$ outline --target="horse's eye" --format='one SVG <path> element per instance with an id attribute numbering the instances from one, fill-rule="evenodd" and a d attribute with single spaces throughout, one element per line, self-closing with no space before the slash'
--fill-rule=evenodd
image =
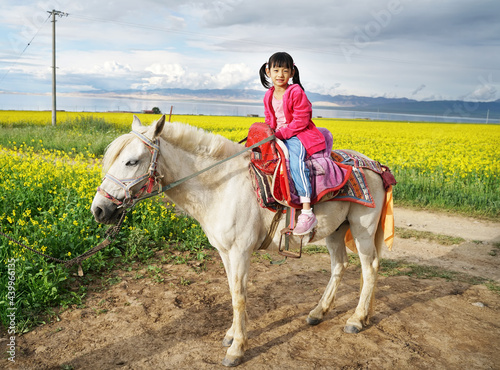
<path id="1" fill-rule="evenodd" d="M 126 165 L 127 166 L 135 166 L 139 163 L 138 162 L 137 160 L 131 160 L 127 162 Z"/>

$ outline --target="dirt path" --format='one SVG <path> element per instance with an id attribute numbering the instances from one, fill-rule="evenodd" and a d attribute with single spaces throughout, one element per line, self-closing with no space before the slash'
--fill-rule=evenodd
<path id="1" fill-rule="evenodd" d="M 457 245 L 446 246 L 435 243 L 430 243 L 426 240 L 399 239 L 393 251 L 385 251 L 383 257 L 393 259 L 403 259 L 409 262 L 419 263 L 441 267 L 450 270 L 467 273 L 472 275 L 494 280 L 500 283 L 500 275 L 499 258 L 492 258 L 492 254 L 500 254 L 500 250 L 494 246 L 500 246 L 500 222 L 480 221 L 473 218 L 460 217 L 447 214 L 426 212 L 403 209 L 395 209 L 395 227 L 427 232 L 462 238 L 466 241 Z"/>
<path id="2" fill-rule="evenodd" d="M 306 316 L 318 301 L 329 279 L 329 257 L 324 254 L 306 255 L 300 260 L 291 260 L 280 266 L 270 265 L 264 253 L 253 258 L 249 287 L 249 347 L 240 369 L 433 369 L 500 369 L 500 295 L 483 286 L 439 279 L 424 280 L 406 276 L 379 277 L 374 318 L 371 324 L 358 335 L 343 334 L 343 326 L 357 304 L 359 281 L 359 268 L 353 265 L 348 268 L 337 296 L 337 305 L 318 326 L 310 327 L 305 322 Z M 145 268 L 139 271 L 117 272 L 120 282 L 105 290 L 96 287 L 89 292 L 85 307 L 67 310 L 59 315 L 60 320 L 38 328 L 18 339 L 16 364 L 11 368 L 28 369 L 61 369 L 65 364 L 74 369 L 207 369 L 223 368 L 219 365 L 225 353 L 221 341 L 231 322 L 231 305 L 224 271 L 219 258 L 215 254 L 206 271 L 199 273 L 184 265 L 160 265 L 164 282 L 158 283 L 150 278 L 137 278 L 148 274 Z M 396 209 L 396 226 L 430 232 L 462 237 L 467 240 L 459 245 L 443 246 L 423 240 L 396 238 L 393 252 L 385 252 L 385 257 L 441 267 L 500 281 L 499 265 L 500 257 L 500 224 L 438 214 Z"/>

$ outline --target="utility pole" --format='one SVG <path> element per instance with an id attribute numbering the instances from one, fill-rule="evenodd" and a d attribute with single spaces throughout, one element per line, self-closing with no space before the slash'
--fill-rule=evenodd
<path id="1" fill-rule="evenodd" d="M 64 16 L 68 16 L 68 13 L 60 12 L 62 11 L 53 10 L 51 11 L 46 11 L 50 14 L 52 14 L 52 24 L 53 22 L 52 29 L 52 67 L 53 71 L 52 76 L 52 125 L 55 126 L 56 124 L 56 37 L 55 33 L 56 27 L 55 28 L 56 22 L 55 16 L 57 15 L 60 17 Z"/>

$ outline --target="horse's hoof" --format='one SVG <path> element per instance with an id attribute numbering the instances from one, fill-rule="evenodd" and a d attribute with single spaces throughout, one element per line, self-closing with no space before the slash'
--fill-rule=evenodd
<path id="1" fill-rule="evenodd" d="M 356 326 L 352 325 L 348 325 L 344 327 L 344 332 L 350 334 L 357 334 L 361 331 Z"/>
<path id="2" fill-rule="evenodd" d="M 228 367 L 233 367 L 237 366 L 242 363 L 242 358 L 240 357 L 232 359 L 225 357 L 222 362 L 222 365 Z"/>
<path id="3" fill-rule="evenodd" d="M 312 326 L 317 325 L 323 320 L 317 318 L 307 317 L 306 321 L 307 323 L 308 324 Z"/>
<path id="4" fill-rule="evenodd" d="M 233 342 L 233 338 L 230 339 L 224 338 L 222 342 L 222 346 L 225 347 L 229 347 L 231 346 Z"/>

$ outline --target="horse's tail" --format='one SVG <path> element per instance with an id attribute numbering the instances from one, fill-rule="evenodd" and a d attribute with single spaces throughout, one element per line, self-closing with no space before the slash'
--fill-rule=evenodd
<path id="1" fill-rule="evenodd" d="M 386 245 L 389 250 L 391 250 L 395 234 L 394 212 L 393 207 L 393 198 L 392 187 L 390 184 L 386 189 L 384 203 L 378 226 L 375 240 L 377 252 L 377 255 L 380 257 L 381 250 L 383 245 Z"/>
<path id="2" fill-rule="evenodd" d="M 385 235 L 383 224 L 384 221 L 382 216 L 380 219 L 378 223 L 377 229 L 375 237 L 375 245 L 378 259 L 380 264 L 380 259 L 382 251 L 383 246 L 386 246 L 384 234 Z"/>

